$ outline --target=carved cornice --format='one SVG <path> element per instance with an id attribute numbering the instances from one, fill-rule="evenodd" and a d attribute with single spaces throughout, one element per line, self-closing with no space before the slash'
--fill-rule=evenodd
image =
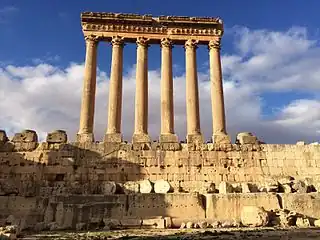
<path id="1" fill-rule="evenodd" d="M 107 32 L 131 33 L 147 33 L 167 35 L 167 34 L 184 35 L 188 35 L 211 36 L 220 36 L 223 34 L 223 30 L 217 28 L 217 26 L 209 26 L 205 28 L 201 27 L 197 28 L 193 26 L 184 26 L 186 27 L 180 26 L 174 27 L 158 25 L 153 26 L 153 25 L 129 24 L 95 23 L 83 23 L 82 25 L 84 31 Z"/>
<path id="2" fill-rule="evenodd" d="M 118 46 L 123 47 L 124 45 L 124 37 L 117 36 L 113 36 L 115 37 L 112 37 L 111 44 L 114 46 Z"/>
<path id="3" fill-rule="evenodd" d="M 148 47 L 149 47 L 149 43 L 148 45 L 149 39 L 142 37 L 138 37 L 136 42 L 137 44 L 137 46 Z"/>
<path id="4" fill-rule="evenodd" d="M 98 43 L 101 38 L 100 36 L 94 35 L 89 35 L 85 36 L 85 38 L 86 42 L 91 43 Z"/>
<path id="5" fill-rule="evenodd" d="M 171 39 L 167 38 L 162 38 L 161 41 L 161 47 L 164 47 L 173 48 L 173 43 Z"/>
<path id="6" fill-rule="evenodd" d="M 190 39 L 186 41 L 184 46 L 186 50 L 187 49 L 196 49 L 197 47 L 197 45 L 199 41 L 197 40 Z"/>
<path id="7" fill-rule="evenodd" d="M 209 50 L 213 49 L 217 49 L 220 50 L 221 48 L 221 38 L 219 37 L 216 38 L 210 41 L 209 42 L 208 46 Z"/>

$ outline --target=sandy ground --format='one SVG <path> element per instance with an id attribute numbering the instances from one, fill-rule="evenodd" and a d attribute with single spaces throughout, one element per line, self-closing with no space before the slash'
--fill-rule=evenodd
<path id="1" fill-rule="evenodd" d="M 267 239 L 282 240 L 289 240 L 320 239 L 320 228 L 300 229 L 293 228 L 291 229 L 259 228 L 252 229 L 250 228 L 243 228 L 241 229 L 216 229 L 218 230 L 210 229 L 205 230 L 203 229 L 188 230 L 170 229 L 161 230 L 153 229 L 154 230 L 146 229 L 127 230 L 96 232 L 45 232 L 38 234 L 31 234 L 23 236 L 21 239 L 29 240 L 34 239 L 38 240 L 43 239 L 82 239 L 122 239 L 128 239 L 132 240 L 143 239 L 147 240 L 158 239 L 170 239 L 174 240 L 179 239 L 229 239 L 256 239 L 263 240 Z"/>

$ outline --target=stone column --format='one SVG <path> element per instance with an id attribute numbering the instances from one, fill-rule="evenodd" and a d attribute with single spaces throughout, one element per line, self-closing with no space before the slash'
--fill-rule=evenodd
<path id="1" fill-rule="evenodd" d="M 173 45 L 171 40 L 167 38 L 163 38 L 161 41 L 161 52 L 162 56 L 161 63 L 161 127 L 160 142 L 164 142 L 168 143 L 173 142 L 178 142 L 178 138 L 174 133 L 174 121 L 173 98 L 173 84 L 172 61 L 172 49 Z"/>
<path id="2" fill-rule="evenodd" d="M 94 119 L 95 98 L 96 86 L 96 70 L 97 46 L 99 38 L 98 36 L 90 35 L 85 37 L 86 43 L 86 53 L 85 64 L 84 77 L 82 99 L 80 117 L 80 123 L 79 130 L 77 136 L 77 142 L 90 142 L 94 141 L 93 129 Z"/>
<path id="3" fill-rule="evenodd" d="M 203 142 L 202 136 L 200 130 L 200 121 L 199 102 L 198 83 L 197 74 L 196 53 L 197 45 L 198 41 L 190 39 L 185 42 L 186 64 L 186 102 L 187 110 L 186 108 L 187 118 L 187 142 Z"/>
<path id="4" fill-rule="evenodd" d="M 111 69 L 109 87 L 109 96 L 108 119 L 108 125 L 104 140 L 106 142 L 122 142 L 121 127 L 122 98 L 122 84 L 123 62 L 123 52 L 124 42 L 123 37 L 116 36 L 113 37 L 111 42 L 112 46 L 112 52 Z"/>
<path id="5" fill-rule="evenodd" d="M 223 85 L 222 81 L 221 58 L 220 60 L 221 37 L 217 37 L 209 42 L 208 48 L 209 46 L 210 66 L 211 92 L 212 116 L 213 130 L 213 134 L 212 138 L 213 142 L 218 144 L 221 143 L 230 143 L 230 139 L 226 132 L 225 111 L 224 106 Z"/>
<path id="6" fill-rule="evenodd" d="M 141 37 L 137 38 L 137 53 L 136 76 L 136 81 L 135 104 L 135 113 L 134 132 L 132 140 L 133 143 L 139 143 L 150 142 L 150 138 L 148 135 L 148 45 L 148 39 Z"/>

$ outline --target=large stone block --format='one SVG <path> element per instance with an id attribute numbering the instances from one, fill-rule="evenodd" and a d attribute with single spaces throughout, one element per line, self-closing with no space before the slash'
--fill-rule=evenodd
<path id="1" fill-rule="evenodd" d="M 274 209 L 279 209 L 280 207 L 278 199 L 276 194 L 252 193 L 244 194 L 232 193 L 230 194 L 206 194 L 206 217 L 211 219 L 215 221 L 222 221 L 220 220 L 233 221 L 233 220 L 240 221 L 241 219 L 241 209 L 245 206 L 251 206 L 262 207 L 268 211 Z"/>
<path id="2" fill-rule="evenodd" d="M 17 143 L 15 142 L 25 143 L 38 142 L 38 137 L 36 132 L 32 130 L 25 130 L 20 133 L 16 133 L 13 138 L 12 141 L 12 142 Z"/>
<path id="3" fill-rule="evenodd" d="M 236 139 L 236 143 L 243 144 L 257 144 L 259 143 L 257 137 L 252 134 L 253 133 L 247 132 L 240 132 L 242 133 L 238 133 Z"/>
<path id="4" fill-rule="evenodd" d="M 4 130 L 0 130 L 0 144 L 3 143 L 7 142 L 8 140 L 8 138 L 5 131 Z"/>
<path id="5" fill-rule="evenodd" d="M 65 131 L 63 130 L 58 130 L 54 131 L 50 133 L 48 133 L 46 140 L 49 143 L 67 143 L 67 135 Z"/>

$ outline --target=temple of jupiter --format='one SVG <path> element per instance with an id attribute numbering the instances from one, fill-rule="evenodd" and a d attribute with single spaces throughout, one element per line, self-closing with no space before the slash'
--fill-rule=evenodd
<path id="1" fill-rule="evenodd" d="M 200 125 L 199 96 L 197 70 L 197 48 L 205 46 L 209 50 L 211 90 L 212 120 L 213 132 L 212 137 L 213 143 L 230 143 L 226 130 L 226 126 L 220 53 L 220 44 L 223 33 L 223 24 L 221 19 L 206 17 L 188 17 L 166 16 L 154 17 L 146 15 L 103 13 L 82 13 L 82 28 L 86 43 L 86 58 L 79 131 L 76 138 L 80 142 L 94 141 L 93 131 L 96 81 L 97 48 L 99 41 L 111 42 L 112 54 L 110 77 L 108 118 L 108 124 L 104 142 L 122 143 L 121 122 L 123 54 L 125 44 L 136 44 L 136 75 L 134 131 L 132 138 L 132 143 L 146 143 L 151 142 L 148 132 L 148 47 L 152 44 L 158 45 L 161 50 L 161 122 L 160 143 L 178 143 L 178 138 L 174 130 L 174 115 L 172 57 L 172 48 L 176 45 L 182 45 L 185 49 L 186 95 L 186 106 L 187 134 L 186 138 L 188 143 L 202 143 L 203 139 Z"/>
<path id="2" fill-rule="evenodd" d="M 0 130 L 0 236 L 6 230 L 11 234 L 16 225 L 21 230 L 75 230 L 134 228 L 185 228 L 200 227 L 271 226 L 287 227 L 294 225 L 299 227 L 320 226 L 320 146 L 317 142 L 308 144 L 300 141 L 296 144 L 265 144 L 250 132 L 238 133 L 234 143 L 230 142 L 226 129 L 220 54 L 223 25 L 219 18 L 207 18 L 139 15 L 89 12 L 82 14 L 82 26 L 86 43 L 85 69 L 79 129 L 76 142 L 69 142 L 66 131 L 58 130 L 48 133 L 45 141 L 39 143 L 37 132 L 27 129 L 9 137 L 4 130 Z M 110 41 L 112 50 L 109 92 L 108 123 L 103 141 L 94 141 L 93 131 L 95 100 L 97 60 L 97 48 L 100 41 Z M 123 141 L 121 130 L 122 93 L 123 81 L 122 76 L 125 47 L 129 44 L 136 44 L 136 58 L 135 115 L 132 141 Z M 161 53 L 161 130 L 158 141 L 151 141 L 148 132 L 148 47 L 152 44 L 157 44 Z M 187 143 L 179 142 L 174 130 L 174 115 L 172 57 L 172 48 L 177 45 L 185 48 Z M 200 125 L 198 82 L 196 60 L 199 47 L 207 47 L 210 66 L 212 118 L 212 142 L 204 142 Z"/>

